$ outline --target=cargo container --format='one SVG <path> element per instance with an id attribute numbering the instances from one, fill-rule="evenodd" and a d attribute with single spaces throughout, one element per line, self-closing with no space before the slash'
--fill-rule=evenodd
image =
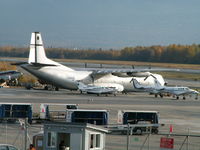
<path id="1" fill-rule="evenodd" d="M 151 128 L 151 132 L 154 133 L 158 133 L 159 129 L 159 112 L 155 111 L 147 111 L 129 110 L 119 110 L 118 113 L 118 123 L 121 124 L 125 125 L 128 124 L 132 125 L 136 125 L 138 126 L 134 128 L 133 127 L 133 132 L 141 133 L 146 131 L 147 127 L 146 129 L 145 125 L 147 126 L 152 125 Z M 141 125 L 141 127 L 139 126 L 138 125 Z"/>
<path id="2" fill-rule="evenodd" d="M 68 109 L 67 112 L 66 117 L 66 121 L 69 122 L 86 123 L 88 123 L 98 125 L 107 125 L 108 123 L 109 116 L 109 112 L 106 110 L 95 110 L 79 109 Z"/>
<path id="3" fill-rule="evenodd" d="M 28 118 L 28 122 L 31 123 L 32 123 L 32 105 L 27 103 L 0 103 L 0 121 L 16 122 L 17 119 L 23 119 Z"/>

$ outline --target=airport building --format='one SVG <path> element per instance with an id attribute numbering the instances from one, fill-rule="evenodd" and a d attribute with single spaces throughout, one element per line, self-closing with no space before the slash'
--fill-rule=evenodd
<path id="1" fill-rule="evenodd" d="M 105 143 L 106 133 L 108 133 L 109 132 L 105 129 L 95 125 L 84 123 L 74 123 L 54 122 L 44 123 L 44 128 L 43 145 L 43 149 L 48 150 L 57 150 L 61 149 L 66 150 L 104 150 L 105 148 Z M 36 140 L 36 145 L 38 144 Z"/>

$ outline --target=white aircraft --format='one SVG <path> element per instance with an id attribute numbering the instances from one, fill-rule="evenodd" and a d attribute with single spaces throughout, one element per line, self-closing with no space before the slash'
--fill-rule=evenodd
<path id="1" fill-rule="evenodd" d="M 183 99 L 186 99 L 185 95 L 196 95 L 195 99 L 198 99 L 198 96 L 199 92 L 195 90 L 191 89 L 187 87 L 178 87 L 164 86 L 160 84 L 160 83 L 155 76 L 151 75 L 153 78 L 154 76 L 155 83 L 152 87 L 152 85 L 148 86 L 141 85 L 137 79 L 135 78 L 133 78 L 133 81 L 135 88 L 142 89 L 145 91 L 155 94 L 155 97 L 157 97 L 157 95 L 160 95 L 162 98 L 164 93 L 173 94 L 171 95 L 176 96 L 176 99 L 179 99 L 179 96 L 183 95 Z"/>
<path id="2" fill-rule="evenodd" d="M 38 78 L 46 83 L 53 85 L 58 88 L 62 88 L 72 90 L 79 90 L 82 92 L 98 94 L 107 94 L 119 92 L 128 92 L 135 91 L 132 80 L 134 78 L 130 75 L 138 74 L 141 72 L 142 76 L 143 74 L 150 76 L 152 69 L 116 69 L 114 70 L 110 69 L 90 70 L 76 70 L 63 65 L 47 58 L 44 49 L 42 40 L 41 33 L 37 32 L 33 32 L 31 38 L 30 49 L 28 63 L 24 64 L 22 63 L 20 66 L 27 71 Z M 162 85 L 166 84 L 162 76 L 158 74 L 153 74 L 159 81 Z M 154 86 L 155 82 L 152 78 L 148 78 L 143 84 L 150 85 Z M 161 69 L 156 69 L 152 71 L 159 71 Z"/>
<path id="3" fill-rule="evenodd" d="M 10 84 L 8 83 L 12 84 L 11 83 L 17 84 L 18 83 L 18 79 L 22 74 L 22 73 L 15 70 L 9 70 L 7 71 L 1 71 L 0 74 L 0 82 L 1 86 L 5 85 L 6 84 Z"/>

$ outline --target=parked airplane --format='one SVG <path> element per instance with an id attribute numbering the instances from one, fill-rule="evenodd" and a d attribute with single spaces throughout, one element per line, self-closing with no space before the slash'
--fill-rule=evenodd
<path id="1" fill-rule="evenodd" d="M 27 71 L 38 78 L 46 83 L 53 85 L 56 87 L 61 88 L 72 90 L 79 90 L 83 92 L 99 94 L 106 93 L 127 92 L 136 90 L 133 85 L 132 80 L 134 73 L 142 73 L 150 76 L 152 69 L 114 69 L 116 70 L 108 69 L 88 70 L 76 70 L 63 65 L 48 58 L 46 56 L 42 40 L 41 33 L 37 32 L 33 32 L 31 37 L 30 48 L 28 63 L 24 64 L 22 63 L 20 66 Z M 162 76 L 158 74 L 153 74 L 159 81 L 162 85 L 166 84 Z M 145 84 L 154 86 L 155 82 L 152 78 L 148 78 L 144 83 Z M 152 71 L 161 71 L 158 68 Z"/>
<path id="2" fill-rule="evenodd" d="M 198 96 L 199 92 L 195 90 L 191 89 L 187 87 L 178 87 L 164 86 L 160 84 L 160 83 L 154 75 L 155 85 L 151 86 L 153 85 L 147 86 L 141 85 L 137 79 L 135 78 L 134 77 L 133 81 L 135 88 L 142 89 L 145 91 L 155 94 L 155 97 L 157 97 L 157 95 L 161 95 L 159 96 L 163 97 L 163 94 L 168 93 L 166 94 L 170 94 L 177 97 L 175 98 L 178 99 L 179 99 L 179 96 L 183 95 L 183 99 L 187 99 L 186 98 L 185 96 L 190 95 L 196 95 L 195 99 L 198 99 Z"/>
<path id="3" fill-rule="evenodd" d="M 1 71 L 0 74 L 0 81 L 1 85 L 5 85 L 5 83 L 10 83 L 11 84 L 12 83 L 17 84 L 18 80 L 18 79 L 22 74 L 23 73 L 14 70 L 11 70 L 7 71 Z"/>

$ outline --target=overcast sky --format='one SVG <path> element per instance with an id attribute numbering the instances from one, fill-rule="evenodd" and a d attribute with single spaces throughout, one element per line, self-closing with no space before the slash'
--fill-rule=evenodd
<path id="1" fill-rule="evenodd" d="M 0 46 L 10 45 L 15 46 L 28 46 L 30 41 L 31 32 L 40 31 L 46 46 L 75 48 L 122 48 L 128 46 L 144 46 L 157 45 L 180 44 L 200 44 L 200 0 L 0 0 Z"/>

